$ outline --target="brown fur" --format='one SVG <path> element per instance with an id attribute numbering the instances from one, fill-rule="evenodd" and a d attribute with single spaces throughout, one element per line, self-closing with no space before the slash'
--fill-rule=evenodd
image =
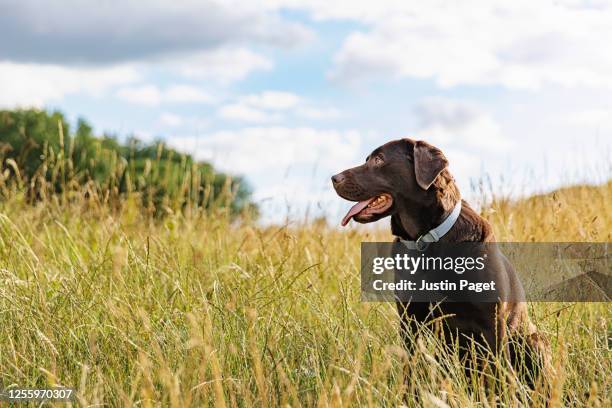
<path id="1" fill-rule="evenodd" d="M 452 176 L 447 167 L 448 162 L 440 150 L 426 142 L 403 139 L 390 142 L 374 150 L 363 165 L 346 170 L 332 178 L 337 193 L 342 197 L 352 201 L 360 201 L 385 193 L 392 195 L 394 205 L 384 213 L 353 217 L 357 222 L 372 222 L 390 215 L 392 234 L 401 239 L 413 240 L 440 224 L 450 213 L 461 196 Z M 515 349 L 509 345 L 509 339 L 526 342 L 528 353 L 523 357 L 535 370 L 536 360 L 547 362 L 549 357 L 548 344 L 529 319 L 526 302 L 501 302 L 496 303 L 444 302 L 440 304 L 396 302 L 401 324 L 401 332 L 408 349 L 413 350 L 407 333 L 414 333 L 418 325 L 440 316 L 445 316 L 445 338 L 449 341 L 459 339 L 460 343 L 474 340 L 486 346 L 495 353 L 506 349 L 512 359 L 517 360 Z M 494 242 L 495 238 L 490 224 L 472 209 L 467 202 L 462 201 L 461 215 L 449 232 L 442 238 L 440 242 Z M 519 299 L 523 289 L 508 261 L 503 258 L 494 272 L 500 276 L 500 281 L 510 298 Z"/>

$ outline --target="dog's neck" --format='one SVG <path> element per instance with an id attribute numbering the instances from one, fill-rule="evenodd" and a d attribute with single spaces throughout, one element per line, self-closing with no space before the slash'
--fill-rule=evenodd
<path id="1" fill-rule="evenodd" d="M 432 203 L 421 204 L 410 201 L 405 202 L 403 208 L 391 217 L 391 227 L 393 235 L 406 240 L 415 240 L 422 235 L 437 227 L 450 215 L 458 201 L 462 200 L 459 191 L 450 175 L 446 172 L 441 177 L 439 176 L 433 186 L 432 199 Z"/>
<path id="2" fill-rule="evenodd" d="M 454 205 L 448 209 L 441 207 L 434 208 L 430 207 L 422 207 L 411 211 L 399 212 L 391 216 L 391 226 L 393 235 L 406 240 L 415 240 L 422 235 L 437 227 L 444 222 L 445 219 L 449 217 L 454 207 Z"/>

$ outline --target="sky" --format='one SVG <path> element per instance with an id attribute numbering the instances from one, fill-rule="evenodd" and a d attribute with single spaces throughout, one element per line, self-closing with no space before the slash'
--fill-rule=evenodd
<path id="1" fill-rule="evenodd" d="M 612 51 L 612 1 L 457 1 L 263 0 L 196 1 L 124 0 L 39 2 L 34 0 L 0 0 L 0 108 L 31 107 L 62 110 L 73 122 L 81 116 L 90 122 L 97 133 L 133 134 L 146 141 L 165 140 L 168 145 L 212 163 L 221 171 L 243 175 L 252 187 L 264 223 L 326 216 L 334 225 L 351 204 L 335 196 L 329 178 L 336 172 L 362 163 L 370 151 L 389 140 L 405 137 L 427 141 L 442 149 L 465 198 L 477 200 L 479 183 L 500 193 L 516 195 L 545 191 L 567 184 L 581 182 L 598 183 L 612 177 Z"/>

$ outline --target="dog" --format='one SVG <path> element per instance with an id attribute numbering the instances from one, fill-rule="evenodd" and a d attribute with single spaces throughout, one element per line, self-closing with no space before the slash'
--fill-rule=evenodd
<path id="1" fill-rule="evenodd" d="M 398 242 L 438 241 L 442 243 L 493 243 L 495 239 L 491 225 L 463 200 L 448 167 L 448 161 L 440 149 L 426 142 L 409 139 L 401 139 L 389 142 L 374 150 L 362 165 L 342 171 L 331 178 L 334 189 L 341 198 L 358 203 L 351 208 L 342 221 L 344 227 L 351 219 L 360 223 L 370 223 L 390 216 L 392 233 Z M 415 333 L 419 325 L 440 317 L 444 317 L 444 338 L 448 343 L 458 340 L 463 350 L 468 350 L 470 341 L 476 341 L 495 353 L 506 350 L 514 366 L 520 365 L 534 371 L 546 364 L 549 357 L 548 343 L 530 320 L 524 297 L 523 289 L 507 259 L 500 254 L 497 262 L 493 262 L 487 273 L 493 274 L 501 286 L 500 291 L 505 293 L 504 300 L 493 302 L 444 302 L 438 303 L 397 301 L 401 335 L 408 350 L 413 351 L 410 333 Z M 520 354 L 512 344 L 519 344 L 529 352 Z"/>

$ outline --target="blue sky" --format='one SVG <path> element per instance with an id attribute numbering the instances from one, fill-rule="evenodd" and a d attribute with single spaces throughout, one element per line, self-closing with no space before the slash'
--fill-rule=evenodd
<path id="1" fill-rule="evenodd" d="M 599 182 L 611 177 L 610 143 L 612 130 L 612 56 L 606 48 L 612 40 L 612 7 L 609 1 L 473 1 L 451 2 L 275 0 L 253 1 L 110 1 L 88 4 L 74 0 L 47 2 L 0 0 L 0 38 L 11 40 L 0 42 L 0 107 L 33 107 L 59 109 L 72 118 L 85 117 L 99 133 L 134 134 L 145 140 L 161 137 L 170 145 L 216 165 L 219 169 L 244 175 L 252 185 L 266 221 L 280 222 L 286 217 L 327 215 L 333 224 L 350 205 L 335 196 L 328 181 L 331 174 L 362 162 L 368 152 L 388 140 L 404 137 L 427 140 L 443 149 L 465 196 L 470 198 L 474 181 L 488 176 L 500 191 L 525 194 L 579 181 Z"/>

